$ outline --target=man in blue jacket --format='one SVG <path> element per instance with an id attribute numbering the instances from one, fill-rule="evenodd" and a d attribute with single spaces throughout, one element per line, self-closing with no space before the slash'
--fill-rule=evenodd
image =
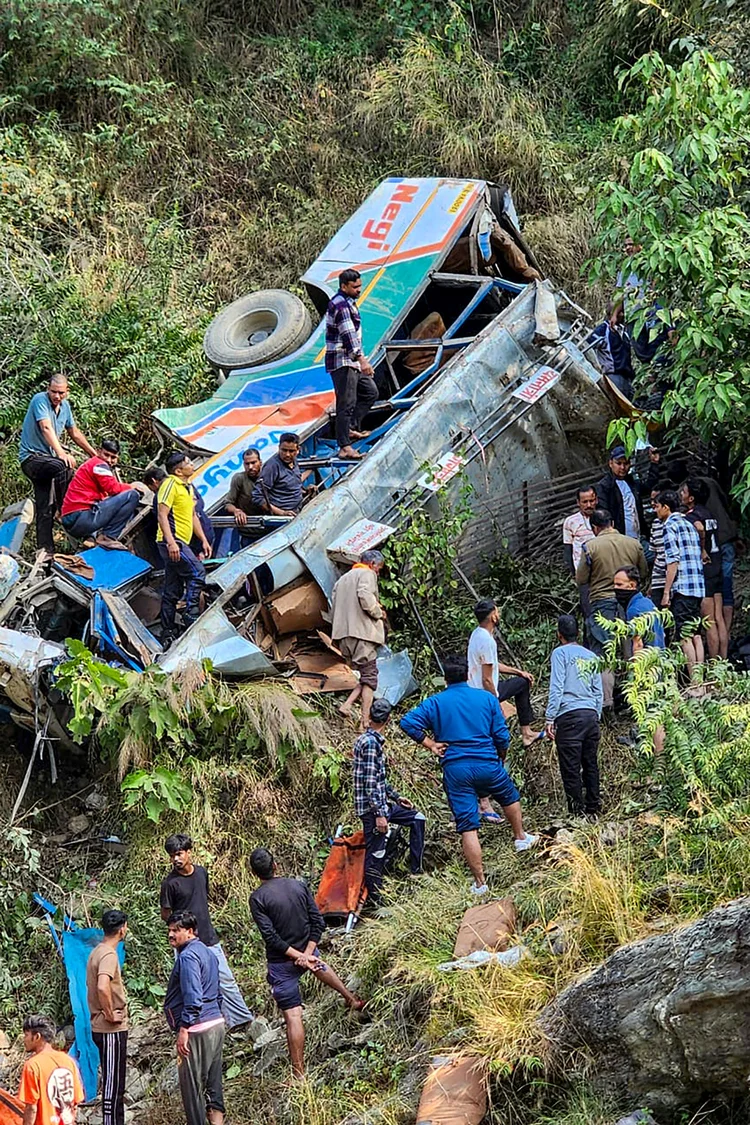
<path id="1" fill-rule="evenodd" d="M 497 698 L 489 692 L 479 692 L 468 684 L 468 665 L 465 655 L 455 654 L 444 660 L 445 691 L 427 698 L 401 720 L 401 730 L 441 758 L 444 788 L 462 840 L 463 853 L 474 879 L 471 890 L 476 896 L 487 893 L 478 830 L 480 822 L 478 803 L 480 798 L 490 796 L 498 801 L 513 831 L 516 852 L 527 851 L 537 842 L 537 837 L 526 833 L 523 827 L 519 793 L 501 761 L 510 741 L 507 725 Z M 427 731 L 433 731 L 434 739 L 428 736 Z"/>
<path id="2" fill-rule="evenodd" d="M 222 1056 L 225 1033 L 225 1023 L 222 1015 L 218 965 L 215 957 L 197 936 L 198 922 L 194 914 L 186 911 L 172 914 L 168 920 L 169 942 L 177 954 L 168 985 L 164 1008 L 168 1023 L 177 1033 L 178 1077 L 182 1099 L 188 1125 L 205 1125 L 207 1112 L 211 1125 L 223 1125 L 225 1112 L 222 1083 Z"/>

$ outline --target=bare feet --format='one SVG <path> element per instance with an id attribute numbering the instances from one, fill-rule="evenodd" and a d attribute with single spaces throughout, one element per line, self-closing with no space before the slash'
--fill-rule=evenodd
<path id="1" fill-rule="evenodd" d="M 352 708 L 345 704 L 341 704 L 337 709 L 340 716 L 344 718 L 352 718 Z"/>
<path id="2" fill-rule="evenodd" d="M 362 459 L 363 454 L 357 451 L 350 445 L 340 448 L 338 452 L 338 458 L 346 460 L 357 460 Z"/>
<path id="3" fill-rule="evenodd" d="M 350 430 L 350 436 L 356 440 L 360 440 L 370 436 L 373 431 L 362 431 Z"/>

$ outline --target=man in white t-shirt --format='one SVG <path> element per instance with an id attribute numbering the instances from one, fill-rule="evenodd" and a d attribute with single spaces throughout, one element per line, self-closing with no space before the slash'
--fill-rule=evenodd
<path id="1" fill-rule="evenodd" d="M 594 537 L 590 522 L 590 516 L 597 506 L 597 494 L 593 485 L 585 485 L 577 490 L 577 500 L 578 510 L 564 520 L 562 529 L 563 547 L 563 560 L 567 571 L 574 576 L 581 557 L 583 545 Z"/>

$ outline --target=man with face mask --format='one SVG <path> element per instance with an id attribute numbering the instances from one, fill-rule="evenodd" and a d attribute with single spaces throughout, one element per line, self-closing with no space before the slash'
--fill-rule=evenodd
<path id="1" fill-rule="evenodd" d="M 625 612 L 625 618 L 628 623 L 638 617 L 654 612 L 657 608 L 652 600 L 640 591 L 640 572 L 636 566 L 626 566 L 616 572 L 613 579 L 615 596 L 619 605 Z M 660 620 L 656 620 L 644 635 L 633 637 L 633 654 L 645 647 L 655 647 L 663 649 L 665 645 L 664 629 Z"/>

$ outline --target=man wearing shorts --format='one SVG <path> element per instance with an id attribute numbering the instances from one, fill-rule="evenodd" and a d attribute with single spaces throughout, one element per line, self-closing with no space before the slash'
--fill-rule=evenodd
<path id="1" fill-rule="evenodd" d="M 515 850 L 521 852 L 530 849 L 537 841 L 537 837 L 526 833 L 523 827 L 519 793 L 501 761 L 509 744 L 509 732 L 498 700 L 491 692 L 475 690 L 468 683 L 468 661 L 463 654 L 446 657 L 444 664 L 446 690 L 428 698 L 404 716 L 400 724 L 405 733 L 437 755 L 442 761 L 444 787 L 462 842 L 463 853 L 474 879 L 471 890 L 476 896 L 487 893 L 478 831 L 480 820 L 478 800 L 489 795 L 498 800 L 513 831 Z M 432 731 L 434 739 L 428 736 L 427 731 Z"/>
<path id="2" fill-rule="evenodd" d="M 726 660 L 728 653 L 728 636 L 723 609 L 723 582 L 721 557 L 718 536 L 718 521 L 709 505 L 709 489 L 707 484 L 698 477 L 689 477 L 681 486 L 679 494 L 685 516 L 699 534 L 703 561 L 705 593 L 701 608 L 701 616 L 707 621 L 706 632 L 706 643 L 709 659 L 720 657 Z"/>
<path id="3" fill-rule="evenodd" d="M 679 510 L 680 505 L 677 493 L 670 490 L 659 492 L 654 502 L 654 509 L 657 516 L 663 523 L 664 553 L 667 566 L 662 606 L 671 608 L 675 623 L 675 629 L 688 665 L 688 671 L 691 679 L 696 665 L 704 662 L 704 646 L 700 633 L 686 626 L 700 619 L 702 602 L 705 596 L 704 568 L 699 533 Z"/>
<path id="4" fill-rule="evenodd" d="M 320 958 L 317 943 L 325 928 L 325 922 L 308 887 L 296 879 L 279 877 L 273 855 L 266 848 L 255 848 L 250 857 L 251 870 L 262 883 L 250 897 L 251 913 L 265 943 L 268 968 L 267 978 L 275 1001 L 282 1012 L 285 1023 L 288 1047 L 294 1076 L 301 1079 L 304 1075 L 304 1048 L 305 1034 L 302 1019 L 302 1000 L 299 982 L 304 972 L 311 971 L 321 981 L 341 994 L 349 1007 L 356 1011 L 364 1008 L 364 1003 L 348 990 L 332 969 Z"/>
<path id="5" fill-rule="evenodd" d="M 360 732 L 366 731 L 370 723 L 370 707 L 379 681 L 376 660 L 378 647 L 384 643 L 385 637 L 384 621 L 386 616 L 378 597 L 378 576 L 384 564 L 384 556 L 378 550 L 368 550 L 363 553 L 359 562 L 335 583 L 332 594 L 332 638 L 338 645 L 347 662 L 359 675 L 359 683 L 338 711 L 344 716 L 350 715 L 352 704 L 361 698 L 361 715 Z"/>

